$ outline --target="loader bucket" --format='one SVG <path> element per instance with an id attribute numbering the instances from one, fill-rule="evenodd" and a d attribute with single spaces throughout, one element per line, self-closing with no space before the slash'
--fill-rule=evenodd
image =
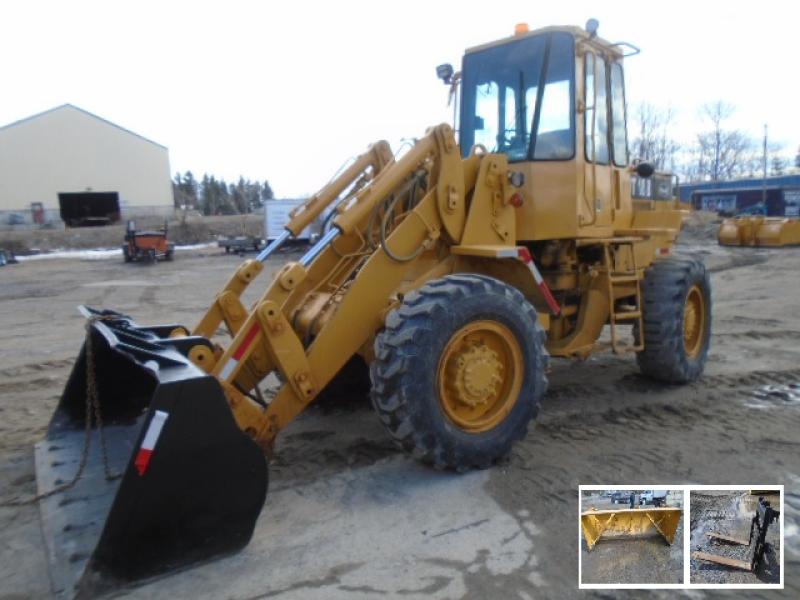
<path id="1" fill-rule="evenodd" d="M 642 508 L 611 510 L 592 510 L 581 513 L 581 525 L 584 536 L 590 551 L 601 537 L 618 538 L 636 536 L 645 536 L 655 532 L 659 533 L 669 545 L 673 542 L 682 513 L 681 508 Z"/>
<path id="2" fill-rule="evenodd" d="M 757 217 L 741 217 L 724 220 L 721 225 L 718 238 L 721 245 L 738 246 L 755 246 L 774 247 L 800 245 L 800 219 L 794 218 L 774 218 L 755 216 Z"/>
<path id="3" fill-rule="evenodd" d="M 106 320 L 93 322 L 89 330 L 95 365 L 94 379 L 102 417 L 102 430 L 93 421 L 85 470 L 73 487 L 40 500 L 40 514 L 54 592 L 58 597 L 91 596 L 104 590 L 238 550 L 248 543 L 267 494 L 267 465 L 262 451 L 236 424 L 218 380 L 194 366 L 184 354 L 192 346 L 209 341 L 198 337 L 167 338 L 174 326 L 141 328 L 128 318 L 106 310 Z M 36 475 L 39 495 L 73 480 L 86 447 L 87 348 L 84 344 L 48 429 L 45 439 L 36 446 Z M 118 477 L 108 480 L 104 466 L 101 433 L 105 439 L 109 469 Z"/>

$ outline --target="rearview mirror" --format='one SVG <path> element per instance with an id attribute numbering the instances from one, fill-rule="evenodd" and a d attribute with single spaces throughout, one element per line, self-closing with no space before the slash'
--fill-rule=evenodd
<path id="1" fill-rule="evenodd" d="M 444 63 L 446 64 L 438 65 L 436 68 L 437 77 L 441 79 L 445 84 L 452 84 L 452 78 L 454 73 L 454 69 L 452 65 L 448 63 Z"/>
<path id="2" fill-rule="evenodd" d="M 485 126 L 483 118 L 479 116 L 475 116 L 474 119 L 474 129 L 477 130 L 483 130 Z"/>

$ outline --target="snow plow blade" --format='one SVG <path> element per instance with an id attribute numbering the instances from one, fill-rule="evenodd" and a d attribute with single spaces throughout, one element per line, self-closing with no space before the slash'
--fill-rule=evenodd
<path id="1" fill-rule="evenodd" d="M 122 314 L 82 309 L 96 320 L 89 326 L 90 350 L 85 342 L 48 429 L 45 439 L 36 446 L 36 475 L 39 495 L 72 482 L 86 452 L 87 396 L 87 351 L 94 356 L 94 382 L 101 413 L 101 428 L 92 416 L 88 452 L 82 476 L 69 488 L 40 499 L 40 513 L 54 593 L 59 597 L 90 597 L 109 589 L 239 550 L 249 542 L 267 491 L 267 465 L 262 450 L 237 427 L 219 382 L 195 366 L 185 355 L 190 347 L 209 340 L 197 337 L 167 337 L 176 326 L 140 327 Z"/>
<path id="2" fill-rule="evenodd" d="M 672 544 L 683 512 L 680 508 L 661 508 L 642 508 L 611 510 L 589 510 L 581 514 L 581 527 L 589 549 L 593 548 L 601 537 L 614 538 L 649 535 L 655 531 L 663 537 L 668 544 Z"/>
<path id="3" fill-rule="evenodd" d="M 735 246 L 753 246 L 774 247 L 800 245 L 800 219 L 759 217 L 737 217 L 739 218 L 726 219 L 721 223 L 718 240 L 720 245 Z"/>

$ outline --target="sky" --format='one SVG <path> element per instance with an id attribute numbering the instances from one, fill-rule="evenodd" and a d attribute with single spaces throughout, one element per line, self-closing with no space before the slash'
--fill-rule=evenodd
<path id="1" fill-rule="evenodd" d="M 514 24 L 525 21 L 532 29 L 549 25 L 584 25 L 588 17 L 600 20 L 599 36 L 614 41 L 630 41 L 643 51 L 625 62 L 629 109 L 642 101 L 676 110 L 675 137 L 687 143 L 697 129 L 700 105 L 721 99 L 737 106 L 729 125 L 760 139 L 767 123 L 771 141 L 783 144 L 789 157 L 800 144 L 800 73 L 797 37 L 800 1 L 680 1 L 662 2 L 450 0 L 275 2 L 82 1 L 0 0 L 0 126 L 67 102 L 73 104 L 169 147 L 172 171 L 208 172 L 226 178 L 268 179 L 277 197 L 297 197 L 316 192 L 344 162 L 380 138 L 397 147 L 403 139 L 422 136 L 428 126 L 453 119 L 445 85 L 435 77 L 435 65 L 450 61 L 458 70 L 464 49 L 513 34 Z"/>

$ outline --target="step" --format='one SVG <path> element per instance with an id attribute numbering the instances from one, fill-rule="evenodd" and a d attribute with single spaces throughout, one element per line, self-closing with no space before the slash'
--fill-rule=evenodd
<path id="1" fill-rule="evenodd" d="M 635 311 L 631 312 L 626 312 L 616 313 L 612 314 L 612 318 L 616 321 L 636 319 L 640 318 L 642 315 L 641 311 Z"/>
<path id="2" fill-rule="evenodd" d="M 636 311 L 640 309 L 638 304 L 620 304 L 614 312 L 619 313 L 623 313 Z"/>
<path id="3" fill-rule="evenodd" d="M 595 347 L 595 351 L 611 350 L 617 354 L 621 354 L 633 352 L 638 352 L 644 349 L 644 345 L 630 345 L 626 343 L 618 343 L 614 348 L 610 342 L 596 342 Z"/>
<path id="4" fill-rule="evenodd" d="M 632 283 L 640 281 L 642 279 L 637 275 L 616 275 L 612 274 L 610 277 L 610 281 L 613 283 Z"/>

